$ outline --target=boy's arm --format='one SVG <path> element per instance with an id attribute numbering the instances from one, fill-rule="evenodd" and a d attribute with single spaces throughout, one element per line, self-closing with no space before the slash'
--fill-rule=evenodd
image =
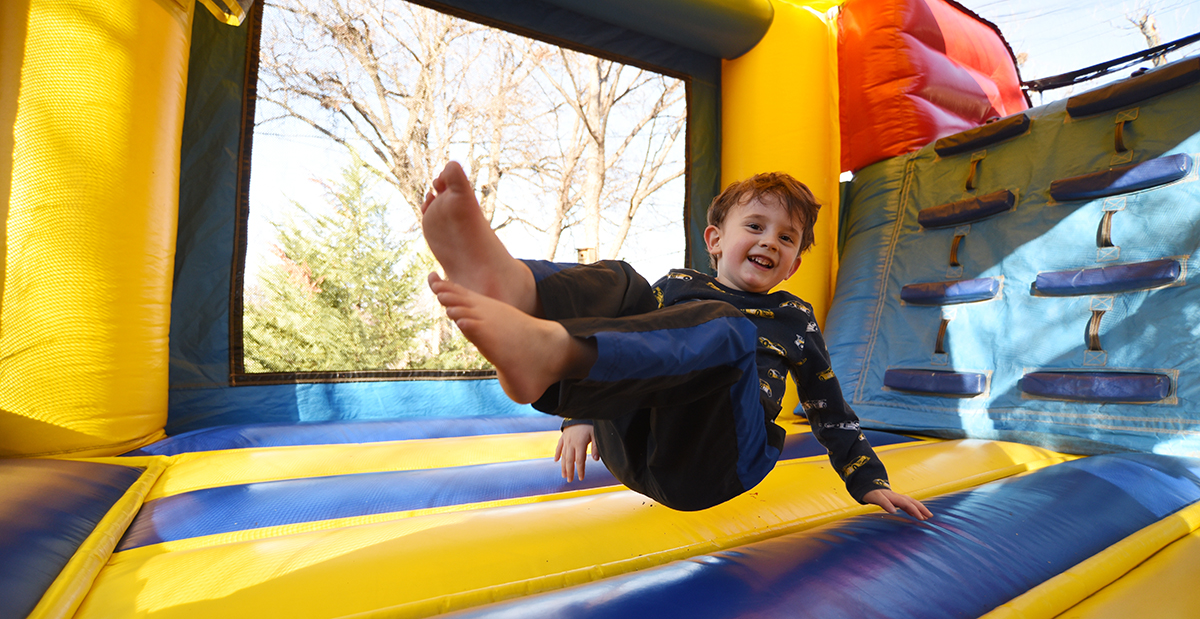
<path id="1" fill-rule="evenodd" d="M 857 502 L 878 505 L 890 513 L 899 508 L 919 519 L 929 518 L 929 513 L 920 502 L 891 490 L 886 469 L 862 433 L 857 416 L 843 398 L 839 384 L 831 369 L 829 356 L 822 337 L 813 321 L 804 335 L 804 344 L 801 358 L 789 367 L 814 435 L 827 450 L 832 464 L 845 483 L 848 491 Z"/>
<path id="2" fill-rule="evenodd" d="M 848 406 L 836 407 L 830 401 L 830 406 L 824 409 L 808 409 L 809 422 L 815 437 L 828 450 L 830 461 L 844 482 L 850 495 L 859 503 L 867 503 L 866 495 L 875 490 L 891 490 L 886 468 L 862 433 L 856 417 Z M 828 401 L 834 398 L 823 398 Z"/>

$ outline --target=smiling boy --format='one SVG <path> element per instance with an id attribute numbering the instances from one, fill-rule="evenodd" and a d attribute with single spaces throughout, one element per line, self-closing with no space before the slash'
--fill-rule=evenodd
<path id="1" fill-rule="evenodd" d="M 563 460 L 564 477 L 583 476 L 588 444 L 621 483 L 674 509 L 697 511 L 723 502 L 757 485 L 779 460 L 785 433 L 774 421 L 780 412 L 787 373 L 793 376 L 816 438 L 829 450 L 830 458 L 854 499 L 925 520 L 931 514 L 919 501 L 890 490 L 884 467 L 860 431 L 857 418 L 842 397 L 810 306 L 791 293 L 770 291 L 797 270 L 803 252 L 812 245 L 818 204 L 806 186 L 784 173 L 761 174 L 728 187 L 710 206 L 705 239 L 716 277 L 685 269 L 674 270 L 652 287 L 629 266 L 619 260 L 579 265 L 515 260 L 491 230 L 460 167 L 452 161 L 437 178 L 422 207 L 424 236 L 447 276 L 430 275 L 430 286 L 452 320 L 495 366 L 501 386 L 512 400 L 567 419 L 556 457 Z"/>

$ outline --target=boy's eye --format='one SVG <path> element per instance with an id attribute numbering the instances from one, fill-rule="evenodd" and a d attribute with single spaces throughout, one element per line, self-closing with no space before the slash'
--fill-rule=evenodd
<path id="1" fill-rule="evenodd" d="M 750 223 L 747 225 L 749 229 L 755 230 L 760 230 L 761 228 L 762 227 L 758 224 L 754 223 Z"/>

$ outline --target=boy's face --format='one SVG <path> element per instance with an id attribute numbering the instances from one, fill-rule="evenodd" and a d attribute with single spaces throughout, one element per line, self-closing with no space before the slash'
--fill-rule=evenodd
<path id="1" fill-rule="evenodd" d="M 800 264 L 799 245 L 802 231 L 798 222 L 792 219 L 785 208 L 769 196 L 766 201 L 752 198 L 733 207 L 720 227 L 710 225 L 704 232 L 708 251 L 717 261 L 717 280 L 728 287 L 748 292 L 765 293 L 793 274 Z"/>

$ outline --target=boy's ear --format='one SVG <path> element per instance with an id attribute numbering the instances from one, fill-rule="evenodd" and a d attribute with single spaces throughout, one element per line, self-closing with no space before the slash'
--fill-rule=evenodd
<path id="1" fill-rule="evenodd" d="M 708 253 L 715 256 L 719 256 L 720 252 L 719 246 L 720 230 L 717 226 L 709 225 L 704 232 L 704 240 L 705 238 Z"/>
<path id="2" fill-rule="evenodd" d="M 798 254 L 788 273 L 785 279 L 789 278 L 796 272 L 802 261 L 802 257 Z"/>

